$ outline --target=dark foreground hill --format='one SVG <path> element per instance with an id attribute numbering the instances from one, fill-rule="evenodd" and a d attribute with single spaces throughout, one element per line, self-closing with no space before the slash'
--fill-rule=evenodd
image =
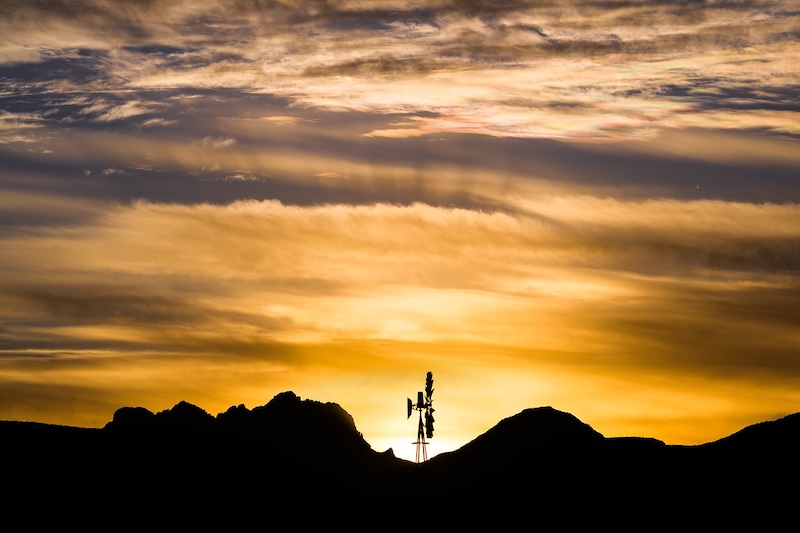
<path id="1" fill-rule="evenodd" d="M 49 525 L 73 525 L 93 529 L 167 528 L 284 529 L 288 527 L 390 531 L 423 528 L 475 530 L 481 528 L 543 529 L 612 526 L 617 529 L 710 528 L 748 524 L 763 527 L 794 519 L 800 470 L 800 414 L 751 426 L 727 438 L 701 446 L 670 446 L 656 440 L 641 438 L 606 438 L 571 415 L 548 407 L 526 410 L 505 420 L 457 451 L 440 455 L 419 466 L 373 450 L 357 430 L 352 417 L 336 404 L 302 400 L 289 391 L 252 410 L 238 405 L 215 417 L 184 401 L 158 414 L 142 408 L 121 408 L 102 430 L 17 422 L 0 422 L 0 452 L 3 462 L 3 519 L 33 528 Z"/>

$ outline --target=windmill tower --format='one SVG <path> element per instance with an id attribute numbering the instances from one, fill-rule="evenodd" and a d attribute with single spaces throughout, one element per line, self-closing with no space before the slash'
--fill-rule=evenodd
<path id="1" fill-rule="evenodd" d="M 419 411 L 419 418 L 417 438 L 416 442 L 411 443 L 416 445 L 416 462 L 420 463 L 420 451 L 422 451 L 423 461 L 427 461 L 426 438 L 432 438 L 434 428 L 433 424 L 434 420 L 433 414 L 434 410 L 432 406 L 433 382 L 432 372 L 428 372 L 426 378 L 426 385 L 424 395 L 422 391 L 417 393 L 417 401 L 415 405 L 409 397 L 407 400 L 407 419 L 410 417 L 413 410 Z"/>

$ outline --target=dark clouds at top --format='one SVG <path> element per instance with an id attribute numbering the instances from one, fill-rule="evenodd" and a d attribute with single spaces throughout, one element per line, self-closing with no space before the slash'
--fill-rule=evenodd
<path id="1" fill-rule="evenodd" d="M 473 2 L 469 1 L 415 2 L 194 2 L 190 0 L 155 2 L 86 0 L 81 2 L 6 2 L 1 6 L 7 45 L 1 48 L 6 92 L 139 91 L 145 85 L 213 88 L 221 86 L 240 90 L 269 92 L 287 81 L 310 74 L 317 76 L 418 76 L 436 71 L 467 68 L 519 69 L 531 61 L 590 59 L 620 63 L 630 58 L 652 61 L 767 46 L 760 60 L 768 62 L 770 49 L 797 41 L 798 17 L 794 2 Z M 798 84 L 776 79 L 761 97 L 741 92 L 764 84 L 747 69 L 727 80 L 707 73 L 699 79 L 672 68 L 676 76 L 672 83 L 645 75 L 628 93 L 647 91 L 647 96 L 675 98 L 706 107 L 714 103 L 746 100 L 751 107 L 785 105 L 796 100 Z M 583 88 L 590 91 L 596 80 L 587 79 Z"/>

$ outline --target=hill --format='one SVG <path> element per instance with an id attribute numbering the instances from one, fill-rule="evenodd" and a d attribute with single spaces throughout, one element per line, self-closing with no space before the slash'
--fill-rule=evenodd
<path id="1" fill-rule="evenodd" d="M 798 494 L 792 483 L 800 472 L 797 450 L 800 443 L 800 414 L 751 426 L 721 440 L 699 446 L 672 446 L 647 438 L 607 438 L 572 415 L 549 407 L 529 409 L 506 419 L 458 450 L 439 455 L 419 466 L 373 450 L 358 431 L 351 416 L 336 404 L 304 400 L 287 391 L 251 411 L 240 404 L 214 416 L 185 401 L 157 414 L 140 407 L 122 407 L 102 430 L 19 422 L 0 422 L 0 451 L 4 459 L 5 515 L 34 525 L 103 524 L 108 526 L 251 527 L 253 523 L 327 528 L 346 524 L 349 529 L 393 530 L 414 527 L 461 528 L 539 526 L 596 526 L 607 522 L 624 529 L 656 524 L 661 526 L 741 524 L 745 521 L 777 520 L 788 517 Z"/>

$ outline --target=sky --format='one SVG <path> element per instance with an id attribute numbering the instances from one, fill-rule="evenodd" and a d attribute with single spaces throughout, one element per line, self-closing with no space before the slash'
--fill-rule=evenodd
<path id="1" fill-rule="evenodd" d="M 122 406 L 142 406 L 156 413 L 186 400 L 215 415 L 236 404 L 254 408 L 289 389 L 305 399 L 341 404 L 374 449 L 413 459 L 416 419 L 406 420 L 406 399 L 423 390 L 426 371 L 434 372 L 436 425 L 428 456 L 456 449 L 524 408 L 548 405 L 573 414 L 606 436 L 651 436 L 672 444 L 699 444 L 723 437 L 751 424 L 800 411 L 800 10 L 800 0 L 113 0 L 3 0 L 0 14 L 0 418 L 102 428 Z"/>

